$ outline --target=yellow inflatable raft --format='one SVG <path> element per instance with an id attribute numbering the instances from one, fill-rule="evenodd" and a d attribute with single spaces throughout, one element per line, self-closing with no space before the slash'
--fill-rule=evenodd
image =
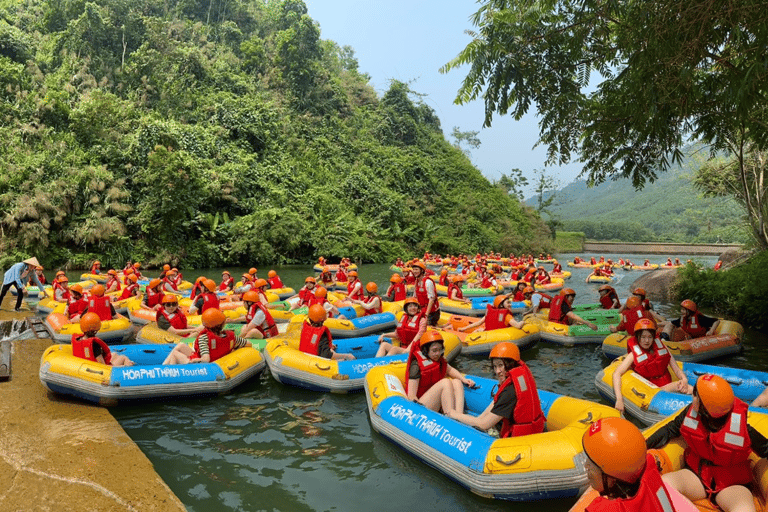
<path id="1" fill-rule="evenodd" d="M 540 327 L 538 322 L 527 322 L 522 329 L 511 327 L 487 331 L 477 330 L 470 332 L 461 332 L 456 330 L 476 322 L 478 318 L 456 315 L 452 315 L 446 324 L 441 327 L 446 335 L 450 333 L 458 337 L 461 342 L 461 350 L 463 354 L 472 355 L 488 355 L 495 345 L 501 342 L 511 342 L 515 344 L 522 350 L 529 348 L 540 339 L 539 331 Z"/>
<path id="2" fill-rule="evenodd" d="M 71 323 L 66 315 L 59 313 L 51 313 L 46 317 L 45 324 L 53 340 L 60 343 L 70 343 L 73 334 L 82 334 L 79 323 Z M 110 343 L 119 343 L 131 336 L 132 332 L 131 322 L 125 317 L 119 315 L 111 320 L 102 321 L 101 328 L 98 333 L 98 337 L 104 341 Z"/>

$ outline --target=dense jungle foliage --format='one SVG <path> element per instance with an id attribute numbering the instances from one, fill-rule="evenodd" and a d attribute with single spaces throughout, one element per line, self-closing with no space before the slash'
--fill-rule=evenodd
<path id="1" fill-rule="evenodd" d="M 3 264 L 34 253 L 46 266 L 81 265 L 96 257 L 114 267 L 130 258 L 146 264 L 172 262 L 189 268 L 233 264 L 309 262 L 319 255 L 380 262 L 429 250 L 437 253 L 485 250 L 508 252 L 552 250 L 547 228 L 535 212 L 487 181 L 460 151 L 445 140 L 438 117 L 406 84 L 394 81 L 380 98 L 359 68 L 352 49 L 320 38 L 320 29 L 301 0 L 266 1 L 222 0 L 149 2 L 117 0 L 0 0 L 0 160 L 0 221 Z"/>

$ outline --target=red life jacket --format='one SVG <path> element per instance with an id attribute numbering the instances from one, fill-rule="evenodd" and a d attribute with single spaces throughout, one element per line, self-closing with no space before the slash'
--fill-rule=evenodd
<path id="1" fill-rule="evenodd" d="M 133 283 L 129 285 L 122 291 L 122 293 L 118 300 L 123 300 L 128 298 L 134 296 L 134 292 L 138 290 L 139 288 L 138 284 Z"/>
<path id="2" fill-rule="evenodd" d="M 322 272 L 320 276 L 321 281 L 326 284 L 329 283 L 333 282 L 333 276 L 331 272 L 330 271 L 328 272 Z"/>
<path id="3" fill-rule="evenodd" d="M 200 310 L 200 314 L 204 313 L 207 310 L 212 308 L 219 309 L 220 303 L 217 295 L 213 292 L 206 291 L 199 297 L 202 297 L 203 303 Z"/>
<path id="4" fill-rule="evenodd" d="M 227 279 L 223 279 L 218 288 L 219 291 L 225 291 L 230 290 L 234 288 L 234 278 L 231 277 Z"/>
<path id="5" fill-rule="evenodd" d="M 524 281 L 528 283 L 531 283 L 534 278 L 535 273 L 529 272 L 527 273 L 526 273 L 522 279 Z"/>
<path id="6" fill-rule="evenodd" d="M 168 277 L 164 277 L 166 278 L 163 278 L 163 284 L 162 289 L 168 291 L 178 291 L 178 287 L 176 283 L 171 279 L 168 278 Z"/>
<path id="7" fill-rule="evenodd" d="M 346 274 L 344 270 L 340 268 L 339 268 L 336 273 L 335 277 L 337 281 L 347 281 L 348 279 Z"/>
<path id="8" fill-rule="evenodd" d="M 536 278 L 538 284 L 550 284 L 551 282 L 551 278 L 549 275 L 545 274 L 538 274 Z"/>
<path id="9" fill-rule="evenodd" d="M 298 291 L 299 301 L 299 307 L 303 306 L 308 305 L 310 301 L 314 296 L 315 288 L 310 289 L 303 287 Z"/>
<path id="10" fill-rule="evenodd" d="M 641 376 L 659 387 L 661 387 L 673 381 L 667 369 L 670 363 L 671 356 L 667 347 L 659 338 L 655 338 L 649 351 L 644 350 L 640 345 L 635 336 L 631 336 L 627 342 L 627 350 L 633 354 L 634 358 L 633 370 Z"/>
<path id="11" fill-rule="evenodd" d="M 523 291 L 519 290 L 515 292 L 513 299 L 513 301 L 517 302 L 524 301 L 525 299 Z"/>
<path id="12" fill-rule="evenodd" d="M 747 405 L 736 397 L 733 410 L 724 427 L 716 432 L 710 432 L 700 420 L 698 413 L 690 405 L 680 431 L 686 443 L 685 460 L 687 466 L 700 477 L 705 487 L 716 492 L 732 485 L 744 485 L 752 482 L 752 474 L 748 458 L 751 452 L 751 442 L 747 428 Z"/>
<path id="13" fill-rule="evenodd" d="M 92 274 L 100 274 L 101 270 L 100 271 L 100 266 L 92 265 L 90 272 Z"/>
<path id="14" fill-rule="evenodd" d="M 169 316 L 166 312 L 164 307 L 157 311 L 156 318 L 157 321 L 162 315 L 169 322 L 174 329 L 187 329 L 188 325 L 186 316 L 177 309 L 175 313 Z"/>
<path id="15" fill-rule="evenodd" d="M 617 294 L 614 292 L 610 292 L 604 296 L 600 297 L 599 301 L 603 309 L 616 309 L 618 308 L 615 303 L 615 299 L 617 299 Z"/>
<path id="16" fill-rule="evenodd" d="M 194 302 L 198 295 L 199 295 L 204 292 L 205 289 L 200 282 L 196 282 L 193 286 L 190 292 L 190 299 Z"/>
<path id="17" fill-rule="evenodd" d="M 655 458 L 650 453 L 646 455 L 646 463 L 637 493 L 633 497 L 612 499 L 602 496 L 597 497 L 585 508 L 585 512 L 670 512 L 674 510 L 670 497 L 656 465 Z"/>
<path id="18" fill-rule="evenodd" d="M 279 276 L 274 276 L 276 277 L 268 278 L 267 280 L 270 287 L 272 289 L 284 288 L 285 287 Z"/>
<path id="19" fill-rule="evenodd" d="M 517 402 L 511 418 L 503 418 L 500 438 L 520 436 L 544 432 L 545 418 L 543 414 L 534 378 L 528 367 L 523 361 L 519 361 L 519 366 L 509 370 L 507 378 L 499 387 L 493 401 L 497 401 L 502 390 L 510 385 L 514 385 L 517 398 Z"/>
<path id="20" fill-rule="evenodd" d="M 447 370 L 447 362 L 443 356 L 436 362 L 424 356 L 420 348 L 420 343 L 412 343 L 410 349 L 406 367 L 406 375 L 405 390 L 407 395 L 409 382 L 408 374 L 411 364 L 412 359 L 415 358 L 418 362 L 421 374 L 416 395 L 420 397 L 435 384 L 445 377 Z"/>
<path id="21" fill-rule="evenodd" d="M 231 352 L 234 344 L 235 336 L 233 331 L 223 331 L 221 335 L 217 335 L 206 327 L 198 336 L 195 341 L 195 353 L 193 357 L 201 355 L 199 341 L 201 336 L 206 333 L 208 340 L 210 362 L 213 362 Z"/>
<path id="22" fill-rule="evenodd" d="M 59 286 L 59 290 L 61 291 L 61 299 L 68 302 L 71 298 L 71 294 L 69 289 L 62 286 Z M 55 294 L 56 292 L 54 290 L 54 297 L 55 299 Z"/>
<path id="23" fill-rule="evenodd" d="M 156 292 L 148 288 L 144 291 L 146 291 L 146 303 L 149 308 L 153 308 L 155 306 L 160 304 L 163 296 L 163 292 Z"/>
<path id="24" fill-rule="evenodd" d="M 332 344 L 332 337 L 328 328 L 323 325 L 313 326 L 310 322 L 305 321 L 302 327 L 299 350 L 311 355 L 319 356 L 319 341 L 324 334 L 327 336 L 329 344 Z"/>
<path id="25" fill-rule="evenodd" d="M 110 298 L 106 296 L 97 297 L 92 295 L 88 300 L 88 312 L 96 313 L 102 321 L 112 320 L 113 318 Z"/>
<path id="26" fill-rule="evenodd" d="M 364 316 L 374 315 L 375 314 L 382 313 L 382 305 L 380 299 L 378 295 L 372 295 L 362 300 L 366 304 L 371 304 L 374 300 L 379 299 L 379 306 L 371 309 L 365 309 Z"/>
<path id="27" fill-rule="evenodd" d="M 560 324 L 569 325 L 569 323 L 566 315 L 562 313 L 562 304 L 566 297 L 562 295 L 558 295 L 551 299 L 548 320 L 551 322 L 559 323 Z"/>
<path id="28" fill-rule="evenodd" d="M 71 297 L 68 304 L 68 310 L 69 318 L 72 319 L 78 315 L 82 314 L 88 305 L 88 301 L 83 296 L 79 300 L 75 300 Z"/>
<path id="29" fill-rule="evenodd" d="M 423 277 L 416 282 L 415 287 L 415 296 L 425 314 L 430 314 L 435 312 L 439 310 L 439 302 L 436 296 L 433 305 L 430 311 L 425 311 L 429 301 L 426 285 L 427 277 Z"/>
<path id="30" fill-rule="evenodd" d="M 489 276 L 488 275 L 484 275 L 481 281 L 481 288 L 489 288 L 492 286 L 492 282 Z"/>
<path id="31" fill-rule="evenodd" d="M 359 279 L 355 278 L 354 280 L 349 282 L 347 286 L 348 295 L 349 299 L 360 300 L 364 300 L 364 296 L 362 290 L 362 285 Z"/>
<path id="32" fill-rule="evenodd" d="M 622 314 L 622 319 L 620 323 L 617 327 L 618 330 L 624 330 L 630 335 L 634 335 L 634 327 L 638 320 L 642 318 L 651 318 L 650 314 L 648 314 L 642 305 L 633 308 L 624 310 Z"/>
<path id="33" fill-rule="evenodd" d="M 409 347 L 418 332 L 421 320 L 426 316 L 421 312 L 411 318 L 406 314 L 402 315 L 396 329 L 397 335 L 400 340 L 400 347 L 405 348 Z"/>
<path id="34" fill-rule="evenodd" d="M 460 286 L 454 282 L 449 284 L 448 289 L 448 297 L 452 299 L 462 299 L 464 298 L 462 290 Z"/>
<path id="35" fill-rule="evenodd" d="M 593 257 L 591 257 L 590 262 L 592 265 L 596 265 L 597 263 L 596 259 Z"/>
<path id="36" fill-rule="evenodd" d="M 562 273 L 562 267 L 558 262 L 553 268 L 553 273 Z"/>
<path id="37" fill-rule="evenodd" d="M 446 275 L 442 275 L 442 273 L 439 279 L 439 284 L 444 286 L 448 286 L 448 277 L 446 273 Z"/>
<path id="38" fill-rule="evenodd" d="M 539 304 L 539 308 L 550 308 L 551 306 L 552 297 L 550 295 L 540 292 L 534 292 L 534 294 L 538 294 L 541 298 Z"/>
<path id="39" fill-rule="evenodd" d="M 404 283 L 401 282 L 399 283 L 392 284 L 394 292 L 394 298 L 393 296 L 394 301 L 399 301 L 407 299 L 407 291 L 406 287 Z"/>
<path id="40" fill-rule="evenodd" d="M 508 309 L 500 308 L 494 308 L 492 304 L 488 304 L 485 319 L 485 326 L 484 330 L 488 331 L 505 328 L 507 327 L 506 318 L 510 313 Z"/>
<path id="41" fill-rule="evenodd" d="M 277 327 L 271 314 L 265 306 L 259 302 L 257 302 L 252 304 L 246 316 L 246 323 L 250 323 L 255 315 L 257 310 L 261 310 L 264 314 L 265 318 L 264 322 L 255 328 L 266 338 L 269 338 L 275 336 L 279 333 Z"/>
<path id="42" fill-rule="evenodd" d="M 707 328 L 702 326 L 699 311 L 690 315 L 681 321 L 681 328 L 693 338 L 705 336 L 708 330 Z"/>
<path id="43" fill-rule="evenodd" d="M 96 357 L 94 356 L 93 345 L 98 344 L 102 349 L 105 364 L 110 365 L 111 363 L 111 352 L 106 343 L 97 337 L 86 338 L 84 334 L 73 334 L 71 341 L 73 356 L 96 362 Z"/>
<path id="44" fill-rule="evenodd" d="M 111 291 L 119 291 L 122 289 L 121 285 L 119 281 L 116 277 L 112 276 L 110 276 L 107 281 L 105 285 L 106 289 L 110 291 L 110 287 L 114 284 L 116 284 L 116 288 Z"/>

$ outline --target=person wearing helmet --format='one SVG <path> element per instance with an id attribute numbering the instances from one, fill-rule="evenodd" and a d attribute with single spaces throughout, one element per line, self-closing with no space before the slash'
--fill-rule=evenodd
<path id="1" fill-rule="evenodd" d="M 203 328 L 194 343 L 194 349 L 185 343 L 178 343 L 162 364 L 167 365 L 172 364 L 205 363 L 213 362 L 235 350 L 252 346 L 251 341 L 235 335 L 233 331 L 223 329 L 227 317 L 218 309 L 212 308 L 205 311 L 202 315 Z"/>
<path id="2" fill-rule="evenodd" d="M 398 274 L 393 274 L 389 279 L 390 284 L 386 292 L 386 297 L 388 301 L 395 302 L 404 300 L 407 296 L 407 289 L 403 281 L 402 277 Z"/>
<path id="3" fill-rule="evenodd" d="M 190 299 L 193 301 L 206 290 L 204 286 L 203 283 L 207 278 L 201 275 L 197 277 L 190 291 Z"/>
<path id="4" fill-rule="evenodd" d="M 447 415 L 458 421 L 485 431 L 502 423 L 498 429 L 501 438 L 529 435 L 544 432 L 545 421 L 534 378 L 530 370 L 520 356 L 519 348 L 513 342 L 501 342 L 494 346 L 489 357 L 492 361 L 493 369 L 499 383 L 498 389 L 488 407 L 477 416 L 472 416 L 456 410 Z"/>
<path id="5" fill-rule="evenodd" d="M 404 313 L 400 318 L 397 324 L 395 331 L 381 334 L 378 339 L 380 345 L 375 357 L 380 357 L 407 353 L 411 344 L 415 338 L 417 341 L 426 332 L 427 326 L 427 320 L 420 307 L 418 302 L 415 298 L 411 297 L 404 300 L 403 309 Z M 391 343 L 395 340 L 399 340 L 398 347 Z M 389 342 L 384 340 L 389 338 Z"/>
<path id="6" fill-rule="evenodd" d="M 633 295 L 627 299 L 619 324 L 610 326 L 611 333 L 612 332 L 626 331 L 630 336 L 634 335 L 634 327 L 639 320 L 644 318 L 653 319 L 653 316 L 645 310 L 639 298 Z"/>
<path id="7" fill-rule="evenodd" d="M 500 329 L 508 327 L 514 327 L 521 330 L 525 324 L 521 321 L 516 321 L 511 310 L 511 304 L 509 299 L 509 295 L 500 295 L 495 297 L 493 305 L 489 304 L 487 306 L 486 315 L 473 323 L 457 329 L 461 332 L 470 331 L 488 331 Z"/>
<path id="8" fill-rule="evenodd" d="M 464 385 L 472 387 L 474 382 L 463 375 L 457 370 L 447 363 L 444 357 L 444 341 L 439 331 L 427 330 L 418 340 L 411 343 L 406 365 L 407 371 L 405 386 L 406 395 L 409 400 L 417 402 L 431 410 L 448 414 L 452 411 L 464 411 Z"/>
<path id="9" fill-rule="evenodd" d="M 446 268 L 442 268 L 440 272 L 438 283 L 439 284 L 443 286 L 447 286 L 448 284 L 448 269 Z"/>
<path id="10" fill-rule="evenodd" d="M 347 285 L 348 281 L 348 276 L 345 268 L 341 263 L 336 272 L 334 277 L 337 284 Z"/>
<path id="11" fill-rule="evenodd" d="M 684 300 L 681 304 L 681 316 L 677 319 L 672 320 L 666 325 L 662 334 L 664 339 L 677 341 L 713 335 L 719 325 L 720 320 L 712 317 L 707 316 L 699 312 L 696 304 L 691 300 Z"/>
<path id="12" fill-rule="evenodd" d="M 329 287 L 335 285 L 335 282 L 333 274 L 331 271 L 329 266 L 323 266 L 319 278 L 321 282 L 322 282 L 324 286 Z"/>
<path id="13" fill-rule="evenodd" d="M 630 422 L 622 418 L 609 417 L 599 419 L 590 426 L 582 437 L 582 445 L 586 459 L 585 466 L 590 485 L 600 494 L 584 509 L 589 512 L 683 512 L 675 508 L 669 492 L 665 486 L 654 458 L 647 450 L 644 437 L 638 428 Z M 691 503 L 691 509 L 696 510 Z"/>
<path id="14" fill-rule="evenodd" d="M 134 272 L 134 270 L 132 266 L 131 267 L 123 271 L 123 284 L 127 286 L 128 286 L 128 276 L 130 275 L 134 275 L 138 282 L 138 277 Z"/>
<path id="15" fill-rule="evenodd" d="M 141 307 L 145 309 L 156 311 L 161 308 L 161 301 L 163 294 L 161 290 L 162 282 L 160 279 L 152 279 L 146 287 L 144 296 L 142 300 Z"/>
<path id="16" fill-rule="evenodd" d="M 551 276 L 549 274 L 543 266 L 539 266 L 535 279 L 536 284 L 541 285 L 551 284 L 552 282 Z"/>
<path id="17" fill-rule="evenodd" d="M 348 273 L 347 294 L 349 300 L 364 300 L 363 287 L 362 283 L 360 280 L 357 271 L 353 270 Z"/>
<path id="18" fill-rule="evenodd" d="M 328 328 L 323 324 L 328 315 L 326 311 L 320 304 L 314 304 L 309 309 L 307 317 L 303 323 L 300 338 L 300 350 L 308 354 L 317 356 L 328 359 L 339 360 L 354 360 L 355 358 L 353 354 L 339 353 L 335 352 L 331 334 Z"/>
<path id="19" fill-rule="evenodd" d="M 57 286 L 54 286 L 54 299 L 58 302 L 68 302 L 70 299 L 69 284 L 69 280 L 66 275 L 62 275 L 56 280 Z"/>
<path id="20" fill-rule="evenodd" d="M 125 265 L 123 269 L 123 273 L 125 274 L 127 270 L 131 270 L 132 273 L 133 269 L 133 264 L 131 260 L 127 260 Z"/>
<path id="21" fill-rule="evenodd" d="M 107 270 L 107 280 L 105 284 L 106 293 L 117 292 L 122 290 L 122 287 L 118 278 L 117 273 L 114 269 Z"/>
<path id="22" fill-rule="evenodd" d="M 577 324 L 586 325 L 595 331 L 599 328 L 593 323 L 585 320 L 572 311 L 572 306 L 576 293 L 573 289 L 565 288 L 556 296 L 551 300 L 548 321 L 568 325 L 572 325 Z"/>
<path id="23" fill-rule="evenodd" d="M 285 286 L 281 279 L 275 270 L 269 270 L 268 275 L 268 279 L 267 279 L 270 289 L 275 289 L 284 288 Z"/>
<path id="24" fill-rule="evenodd" d="M 604 272 L 602 267 L 598 266 L 593 268 L 592 272 L 585 278 L 585 282 L 589 283 L 591 277 L 601 277 L 606 276 L 608 275 Z"/>
<path id="25" fill-rule="evenodd" d="M 327 289 L 322 286 L 317 286 L 313 296 L 310 300 L 308 306 L 310 307 L 316 304 L 323 306 L 326 311 L 329 318 L 336 318 L 344 320 L 346 317 L 342 315 L 338 308 L 331 303 L 327 298 Z"/>
<path id="26" fill-rule="evenodd" d="M 158 277 L 160 280 L 164 279 L 167 274 L 171 269 L 171 266 L 168 264 L 164 264 Z"/>
<path id="27" fill-rule="evenodd" d="M 176 282 L 176 278 L 177 272 L 173 269 L 169 269 L 166 273 L 162 280 L 162 290 L 167 292 L 178 293 L 178 286 Z"/>
<path id="28" fill-rule="evenodd" d="M 449 277 L 449 283 L 448 287 L 447 294 L 448 299 L 460 302 L 466 304 L 471 304 L 470 300 L 464 298 L 463 292 L 461 287 L 462 281 L 462 277 L 457 275 L 453 275 Z"/>
<path id="29" fill-rule="evenodd" d="M 101 263 L 99 260 L 95 260 L 92 264 L 90 271 L 91 274 L 95 274 L 97 275 L 101 274 Z"/>
<path id="30" fill-rule="evenodd" d="M 624 373 L 631 369 L 636 373 L 652 383 L 664 391 L 688 394 L 693 393 L 693 387 L 688 384 L 687 378 L 662 340 L 656 336 L 656 323 L 652 320 L 644 317 L 636 322 L 633 330 L 635 334 L 627 340 L 628 354 L 614 371 L 613 378 L 613 387 L 616 397 L 615 408 L 624 413 L 624 403 L 621 388 L 621 380 Z M 677 379 L 673 382 L 670 373 L 670 368 Z"/>
<path id="31" fill-rule="evenodd" d="M 606 284 L 599 287 L 599 293 L 600 297 L 599 301 L 603 309 L 617 309 L 621 308 L 621 303 L 619 298 L 615 289 L 609 285 Z"/>
<path id="32" fill-rule="evenodd" d="M 381 298 L 377 295 L 378 288 L 375 282 L 368 282 L 366 285 L 366 296 L 363 300 L 350 299 L 350 302 L 360 305 L 364 310 L 364 316 L 367 316 L 375 314 L 382 313 L 382 305 Z"/>
<path id="33" fill-rule="evenodd" d="M 134 274 L 136 275 L 139 280 L 143 277 L 140 271 L 141 265 L 141 263 L 137 262 L 135 262 L 132 266 Z"/>
<path id="34" fill-rule="evenodd" d="M 310 300 L 314 295 L 316 284 L 316 279 L 310 276 L 305 278 L 304 285 L 298 292 L 298 293 L 286 299 L 292 303 L 291 310 L 293 310 L 305 306 L 307 306 Z"/>
<path id="35" fill-rule="evenodd" d="M 768 440 L 747 422 L 747 404 L 735 397 L 730 384 L 719 376 L 709 374 L 699 377 L 694 387 L 692 402 L 678 413 L 676 417 L 652 434 L 646 441 L 647 448 L 658 448 L 667 444 L 671 439 L 681 436 L 687 445 L 684 455 L 685 468 L 662 476 L 665 482 L 691 500 L 709 499 L 724 511 L 755 511 L 752 493 L 747 486 L 753 481 L 749 458 L 752 451 L 760 457 L 768 457 Z"/>
<path id="36" fill-rule="evenodd" d="M 397 257 L 396 261 L 393 265 L 401 269 L 404 265 L 404 263 L 401 257 Z"/>
<path id="37" fill-rule="evenodd" d="M 513 301 L 518 302 L 525 300 L 524 291 L 528 286 L 524 281 L 518 281 L 513 292 Z"/>
<path id="38" fill-rule="evenodd" d="M 164 294 L 161 300 L 162 307 L 157 310 L 156 319 L 158 327 L 171 333 L 181 336 L 187 336 L 194 333 L 196 334 L 202 331 L 202 327 L 194 328 L 189 328 L 187 318 L 179 308 L 179 300 L 178 296 L 171 294 Z"/>
<path id="39" fill-rule="evenodd" d="M 117 314 L 111 301 L 110 297 L 105 295 L 105 289 L 103 285 L 97 284 L 90 289 L 90 295 L 87 301 L 87 306 L 83 313 L 91 312 L 97 314 L 102 322 L 111 320 L 117 316 Z"/>
<path id="40" fill-rule="evenodd" d="M 189 315 L 201 314 L 210 309 L 219 309 L 220 305 L 220 302 L 216 292 L 216 283 L 211 279 L 206 279 L 202 280 L 203 291 L 195 300 L 189 309 Z"/>
<path id="41" fill-rule="evenodd" d="M 553 261 L 554 264 L 553 269 L 551 273 L 554 274 L 560 274 L 563 272 L 562 267 L 562 265 L 556 260 Z"/>
<path id="42" fill-rule="evenodd" d="M 223 291 L 221 292 L 230 291 L 234 290 L 235 283 L 234 279 L 231 275 L 229 271 L 225 270 L 222 273 L 222 278 L 221 282 L 218 287 L 218 291 Z"/>
<path id="43" fill-rule="evenodd" d="M 254 288 L 252 285 L 253 281 L 252 277 L 250 273 L 244 273 L 241 277 L 241 281 L 238 285 L 234 287 L 232 294 L 241 295 L 250 290 Z"/>
<path id="44" fill-rule="evenodd" d="M 249 339 L 261 339 L 268 338 L 278 335 L 278 330 L 273 318 L 266 306 L 262 303 L 260 293 L 256 290 L 250 290 L 243 295 L 243 300 L 246 310 L 246 315 L 237 321 L 245 321 L 245 325 L 241 331 L 241 337 Z"/>
<path id="45" fill-rule="evenodd" d="M 107 365 L 118 367 L 121 366 L 131 366 L 134 364 L 130 359 L 123 355 L 113 355 L 105 342 L 96 336 L 101 327 L 102 323 L 97 314 L 93 313 L 84 313 L 79 321 L 81 333 L 77 333 L 73 334 L 71 339 L 72 351 L 73 356 Z"/>
<path id="46" fill-rule="evenodd" d="M 82 315 L 86 310 L 88 306 L 88 301 L 85 299 L 82 286 L 77 283 L 70 288 L 70 299 L 65 310 L 65 313 L 68 317 L 71 323 L 79 322 Z"/>
<path id="47" fill-rule="evenodd" d="M 413 266 L 413 272 L 415 279 L 414 296 L 418 301 L 427 318 L 428 325 L 432 326 L 436 326 L 440 316 L 440 310 L 434 281 L 425 275 L 426 267 L 422 261 L 417 261 Z"/>
<path id="48" fill-rule="evenodd" d="M 140 294 L 140 289 L 138 283 L 138 278 L 134 275 L 130 275 L 125 277 L 126 283 L 126 287 L 122 291 L 121 295 L 117 299 L 118 301 L 137 296 Z"/>

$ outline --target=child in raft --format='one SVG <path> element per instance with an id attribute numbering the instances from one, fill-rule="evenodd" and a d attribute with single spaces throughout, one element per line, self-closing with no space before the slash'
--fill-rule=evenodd
<path id="1" fill-rule="evenodd" d="M 220 284 L 217 291 L 233 291 L 235 282 L 229 271 L 225 270 L 222 273 L 222 279 Z"/>
<path id="2" fill-rule="evenodd" d="M 518 281 L 513 293 L 513 301 L 518 302 L 525 300 L 524 293 L 525 288 L 528 287 L 526 283 L 522 281 Z"/>
<path id="3" fill-rule="evenodd" d="M 453 411 L 464 411 L 464 385 L 471 387 L 475 385 L 474 381 L 465 377 L 457 370 L 449 365 L 444 357 L 444 341 L 439 331 L 429 330 L 416 342 L 412 342 L 409 351 L 409 355 L 406 366 L 407 374 L 405 388 L 407 398 L 420 404 L 431 410 L 448 414 Z"/>
<path id="4" fill-rule="evenodd" d="M 463 327 L 459 327 L 458 331 L 462 332 L 475 330 L 480 331 L 488 331 L 510 327 L 514 327 L 521 330 L 525 325 L 523 321 L 516 321 L 510 309 L 509 295 L 501 295 L 494 298 L 493 306 L 488 305 L 485 316 L 475 322 Z M 482 329 L 477 329 L 482 325 Z"/>
<path id="5" fill-rule="evenodd" d="M 243 295 L 243 300 L 246 310 L 246 315 L 235 320 L 239 322 L 243 321 L 247 324 L 241 329 L 241 337 L 248 339 L 261 339 L 268 338 L 278 335 L 278 330 L 276 324 L 268 309 L 262 302 L 259 292 L 255 290 L 250 290 Z"/>
<path id="6" fill-rule="evenodd" d="M 486 431 L 501 423 L 498 434 L 502 438 L 520 436 L 540 433 L 544 431 L 545 421 L 534 377 L 528 367 L 521 359 L 519 349 L 513 342 L 502 342 L 494 346 L 489 357 L 492 361 L 493 369 L 500 385 L 488 407 L 477 416 L 468 415 L 459 410 L 448 411 L 447 416 L 460 422 Z"/>
<path id="7" fill-rule="evenodd" d="M 162 308 L 157 310 L 156 321 L 159 328 L 167 331 L 173 334 L 184 337 L 193 334 L 198 334 L 204 327 L 188 328 L 187 318 L 179 308 L 178 296 L 171 294 L 167 294 L 162 297 L 161 302 Z"/>
<path id="8" fill-rule="evenodd" d="M 471 304 L 470 300 L 464 298 L 462 289 L 461 288 L 462 279 L 458 276 L 452 275 L 454 276 L 449 276 L 449 283 L 447 293 L 448 299 L 460 302 L 467 304 Z"/>
<path id="9" fill-rule="evenodd" d="M 572 310 L 572 305 L 575 299 L 576 293 L 573 289 L 565 288 L 558 295 L 551 299 L 548 320 L 552 322 L 568 325 L 580 324 L 588 326 L 591 330 L 598 331 L 597 325 L 583 319 Z"/>
<path id="10" fill-rule="evenodd" d="M 102 321 L 96 313 L 91 312 L 83 314 L 79 321 L 82 334 L 73 334 L 71 340 L 72 350 L 73 356 L 103 364 L 117 367 L 135 365 L 130 359 L 123 355 L 112 355 L 110 349 L 104 341 L 96 336 L 102 325 Z"/>
<path id="11" fill-rule="evenodd" d="M 390 285 L 387 289 L 385 295 L 387 300 L 394 302 L 405 300 L 407 296 L 407 290 L 402 278 L 399 274 L 393 274 L 390 278 Z"/>
<path id="12" fill-rule="evenodd" d="M 328 301 L 327 296 L 327 289 L 322 286 L 317 286 L 315 290 L 314 295 L 309 301 L 308 306 L 310 307 L 316 304 L 322 305 L 326 311 L 329 318 L 336 318 L 344 321 L 346 318 L 335 305 Z"/>
<path id="13" fill-rule="evenodd" d="M 251 342 L 234 334 L 231 330 L 222 330 L 226 320 L 225 315 L 218 309 L 213 308 L 205 311 L 202 316 L 203 329 L 197 337 L 194 344 L 194 348 L 185 343 L 178 343 L 164 361 L 164 365 L 213 362 L 237 349 L 251 346 Z"/>
<path id="14" fill-rule="evenodd" d="M 309 302 L 314 293 L 316 284 L 316 279 L 310 276 L 305 278 L 304 285 L 298 292 L 298 293 L 288 298 L 292 305 L 290 311 L 308 305 Z"/>
<path id="15" fill-rule="evenodd" d="M 599 301 L 603 309 L 617 309 L 621 308 L 621 304 L 616 291 L 614 288 L 606 284 L 599 287 L 599 291 L 600 297 Z"/>
<path id="16" fill-rule="evenodd" d="M 629 338 L 627 342 L 628 354 L 621 363 L 614 371 L 613 378 L 613 387 L 616 397 L 615 408 L 624 413 L 624 403 L 621 388 L 622 375 L 630 369 L 664 391 L 687 394 L 692 394 L 694 388 L 688 384 L 687 378 L 662 340 L 656 336 L 656 324 L 650 319 L 644 318 L 637 321 L 634 326 L 634 335 Z M 670 368 L 678 380 L 673 382 L 669 372 Z"/>
<path id="17" fill-rule="evenodd" d="M 394 332 L 384 333 L 379 336 L 378 341 L 380 345 L 375 357 L 380 357 L 407 353 L 411 343 L 414 339 L 418 340 L 426 332 L 427 326 L 427 321 L 418 302 L 414 297 L 406 298 L 403 305 L 404 313 L 401 317 Z M 391 343 L 383 340 L 387 338 L 399 340 L 399 346 L 396 346 Z"/>
<path id="18" fill-rule="evenodd" d="M 350 302 L 361 306 L 364 310 L 364 316 L 367 316 L 375 314 L 382 313 L 382 303 L 381 299 L 377 294 L 378 289 L 376 283 L 372 282 L 368 282 L 366 285 L 366 292 L 367 296 L 363 300 L 349 299 Z"/>
<path id="19" fill-rule="evenodd" d="M 339 353 L 335 352 L 330 331 L 324 324 L 327 317 L 326 311 L 320 304 L 315 304 L 309 308 L 307 318 L 302 325 L 299 348 L 302 352 L 328 359 L 339 360 L 354 360 L 355 358 L 353 354 Z"/>
<path id="20" fill-rule="evenodd" d="M 696 304 L 690 300 L 684 300 L 681 304 L 681 316 L 667 323 L 662 333 L 662 338 L 666 340 L 673 340 L 677 341 L 713 335 L 718 327 L 721 320 L 704 315 L 699 312 Z"/>

